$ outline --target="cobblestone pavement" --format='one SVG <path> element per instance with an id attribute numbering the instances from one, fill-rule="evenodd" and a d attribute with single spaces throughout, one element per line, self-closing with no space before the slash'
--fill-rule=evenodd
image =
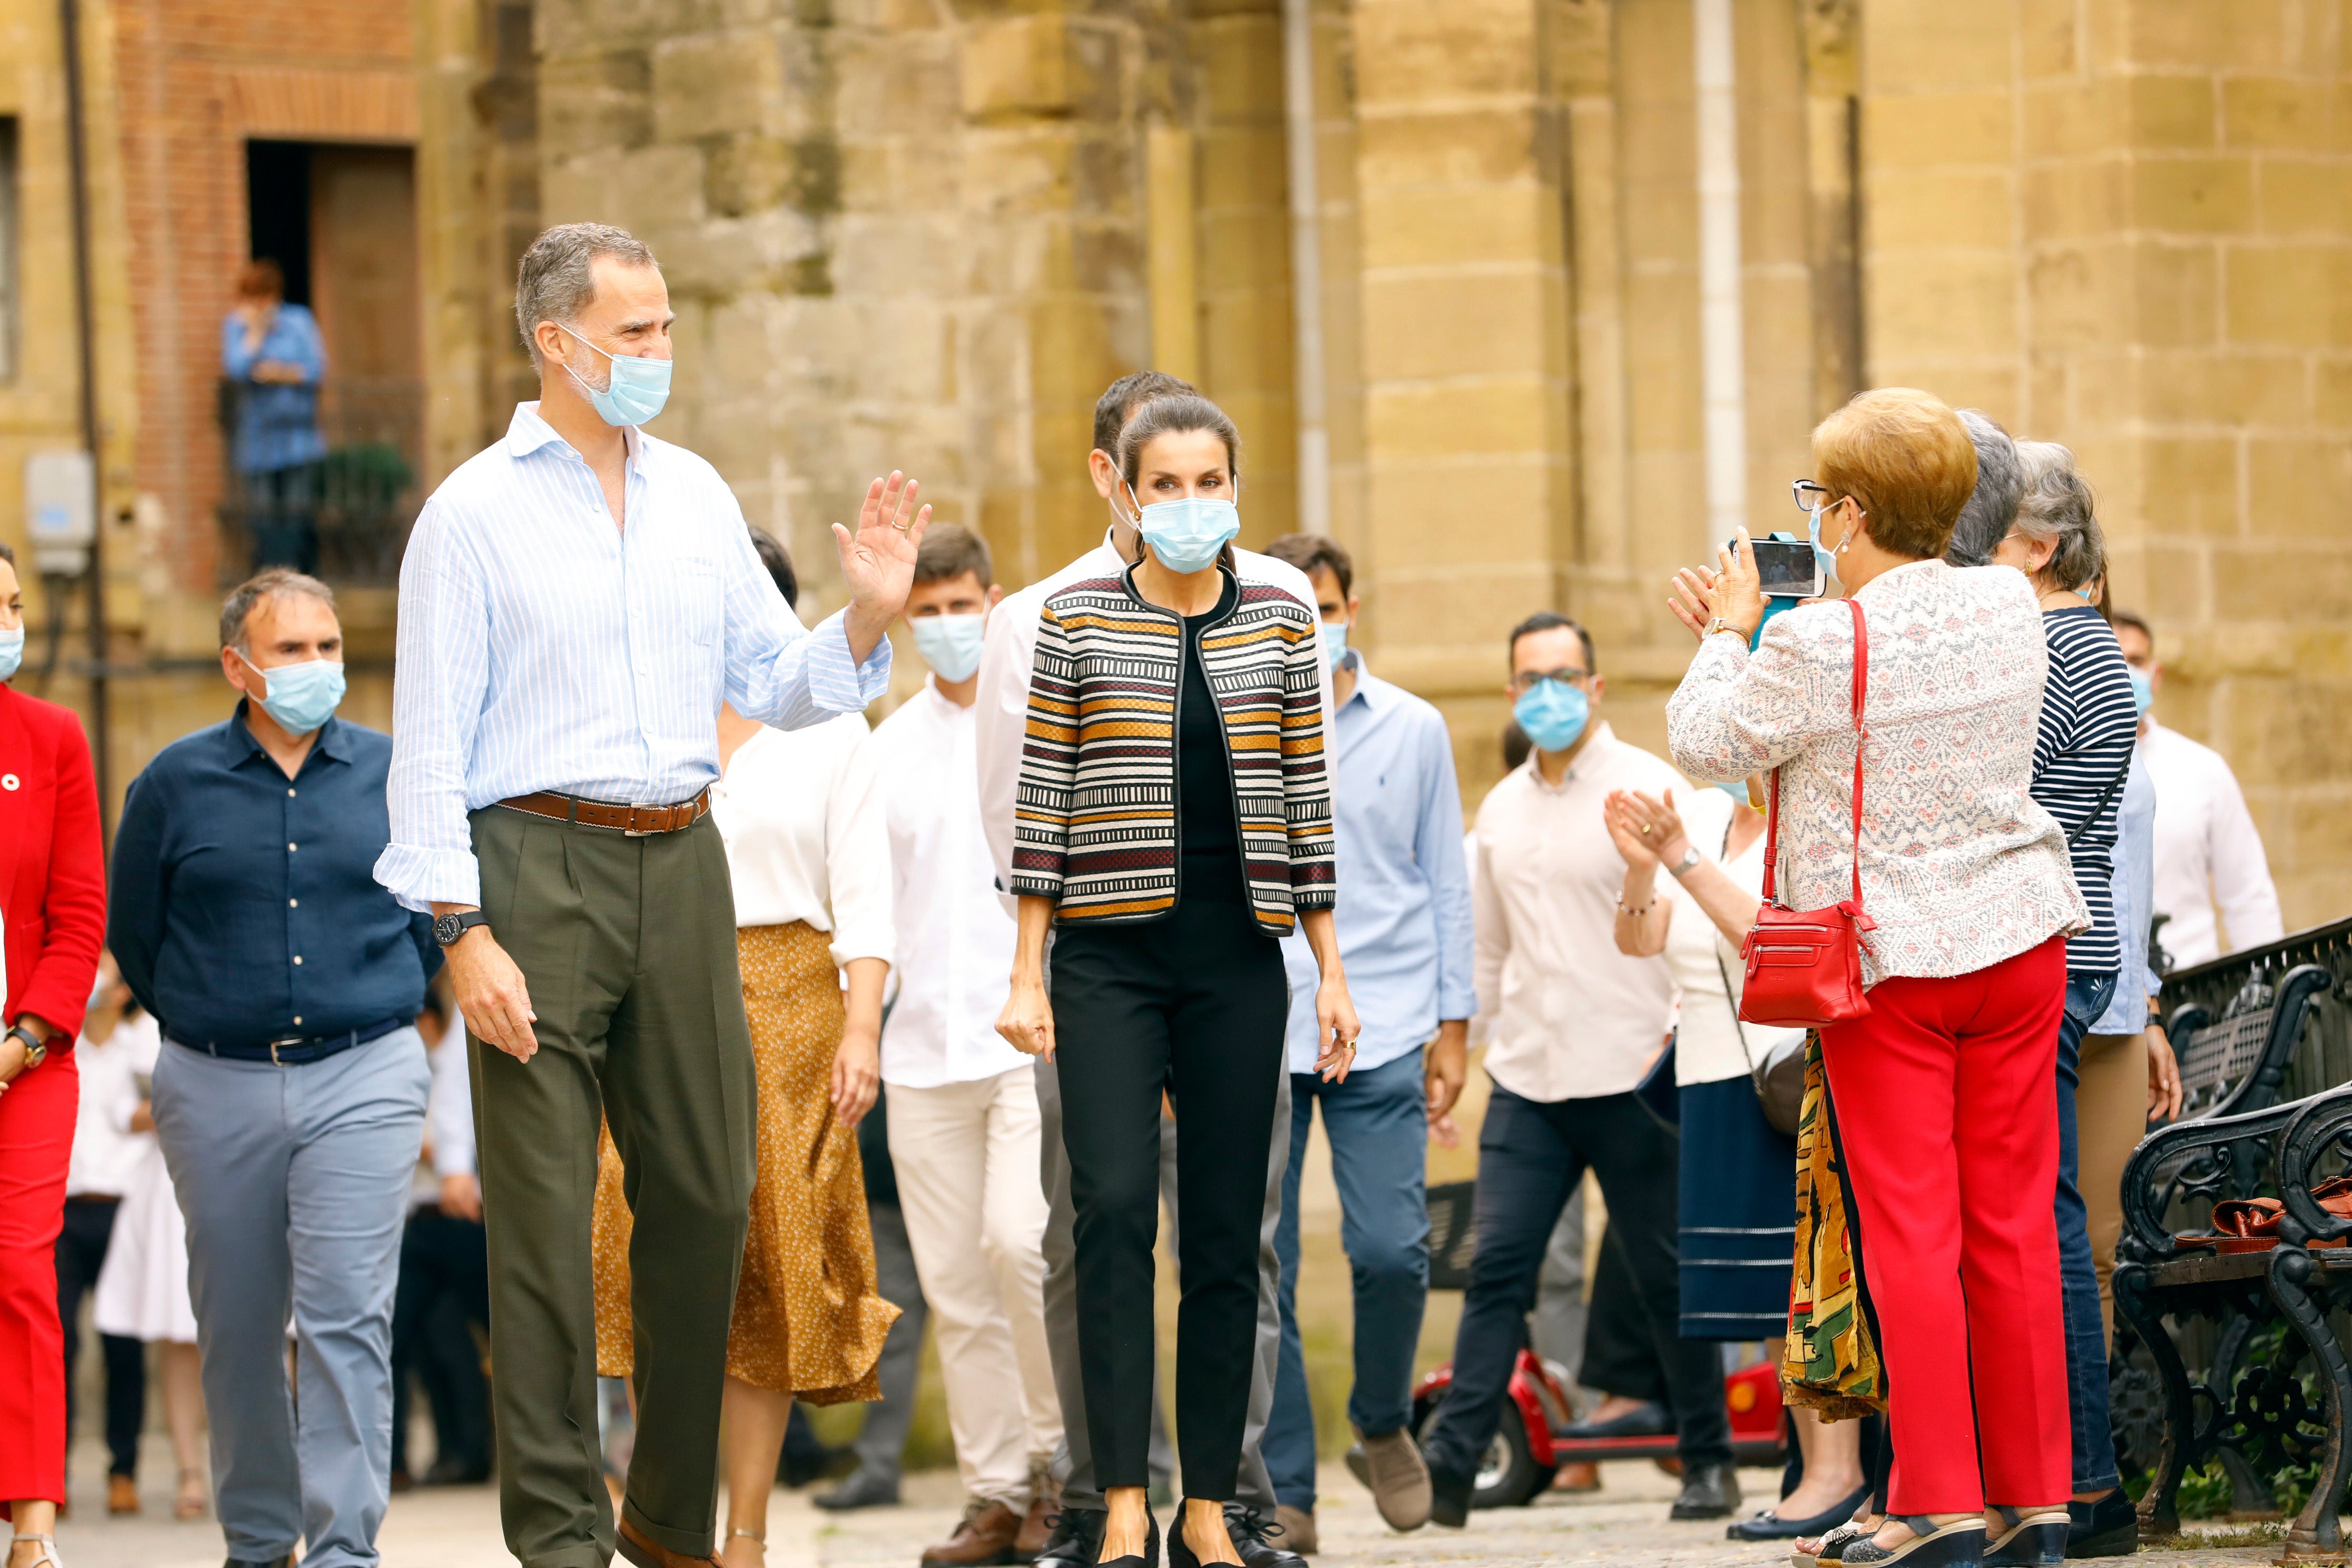
<path id="1" fill-rule="evenodd" d="M 1760 1568 L 1787 1562 L 1786 1547 L 1729 1543 L 1720 1523 L 1672 1523 L 1664 1518 L 1674 1484 L 1645 1462 L 1607 1466 L 1605 1489 L 1587 1497 L 1548 1496 L 1530 1508 L 1477 1513 L 1467 1529 L 1397 1534 L 1382 1527 L 1365 1492 L 1339 1466 L 1327 1467 L 1318 1520 L 1322 1541 L 1315 1568 L 1399 1568 L 1411 1563 L 1462 1568 L 1529 1568 L 1533 1565 L 1621 1563 L 1692 1568 Z M 929 1472 L 909 1479 L 906 1506 L 835 1518 L 811 1507 L 808 1492 L 777 1494 L 771 1509 L 769 1562 L 772 1568 L 890 1564 L 912 1568 L 922 1548 L 947 1536 L 961 1502 L 952 1473 Z M 170 1465 L 155 1462 L 169 1444 L 152 1441 L 144 1484 L 147 1512 L 138 1519 L 110 1519 L 102 1513 L 102 1451 L 77 1454 L 77 1500 L 85 1510 L 58 1527 L 59 1545 L 68 1568 L 216 1568 L 225 1554 L 215 1524 L 172 1520 Z M 415 1491 L 394 1500 L 381 1540 L 384 1568 L 497 1568 L 511 1563 L 500 1542 L 494 1489 L 486 1487 Z M 2136 1562 L 2146 1568 L 2204 1568 L 2274 1561 L 2275 1545 L 2143 1552 Z M 1773 1474 L 1755 1470 L 1741 1475 L 1752 1503 L 1769 1495 Z"/>

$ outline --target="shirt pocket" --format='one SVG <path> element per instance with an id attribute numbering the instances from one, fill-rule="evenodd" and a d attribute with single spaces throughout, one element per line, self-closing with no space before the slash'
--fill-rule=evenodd
<path id="1" fill-rule="evenodd" d="M 703 557 L 679 556 L 664 559 L 656 569 L 650 605 L 658 622 L 675 626 L 698 647 L 710 648 L 718 645 L 724 616 L 724 601 L 718 563 Z"/>

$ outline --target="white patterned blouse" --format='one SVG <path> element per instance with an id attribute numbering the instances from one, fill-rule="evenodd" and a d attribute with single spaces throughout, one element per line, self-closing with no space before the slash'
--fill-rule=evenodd
<path id="1" fill-rule="evenodd" d="M 1869 631 L 1860 864 L 1864 906 L 1877 928 L 1863 936 L 1865 984 L 1891 976 L 1941 977 L 1973 973 L 2090 924 L 2058 824 L 2028 793 L 2048 661 L 2040 611 L 2025 576 L 2007 567 L 1958 568 L 1929 560 L 1894 568 L 1856 592 Z M 1822 908 L 1850 896 L 1851 792 L 1855 753 L 1851 702 L 1853 641 L 1850 611 L 1832 600 L 1775 616 L 1753 653 L 1735 636 L 1706 637 L 1667 710 L 1670 747 L 1675 763 L 1693 777 L 1715 781 L 1781 767 L 1780 900 L 1792 909 Z"/>

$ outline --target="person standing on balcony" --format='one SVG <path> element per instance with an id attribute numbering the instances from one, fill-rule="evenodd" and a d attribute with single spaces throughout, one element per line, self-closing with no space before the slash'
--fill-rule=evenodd
<path id="1" fill-rule="evenodd" d="M 709 462 L 635 428 L 662 412 L 671 380 L 673 313 L 649 247 L 615 226 L 572 223 L 544 231 L 519 264 L 516 320 L 540 376 L 540 400 L 518 405 L 507 435 L 453 472 L 423 509 L 401 570 L 389 844 L 375 874 L 409 909 L 432 909 L 472 1043 L 490 1275 L 497 1465 L 507 1546 L 532 1568 L 601 1568 L 616 1551 L 643 1568 L 711 1559 L 729 1333 L 755 1173 L 756 1080 L 725 844 L 709 808 L 720 773 L 719 710 L 788 730 L 860 711 L 888 688 L 887 626 L 904 606 L 929 515 L 901 475 L 872 481 L 856 531 L 835 525 L 848 607 L 805 631 L 759 558 L 736 499 Z M 628 1178 L 637 1434 L 617 1530 L 597 1444 L 592 1224 L 600 1121 L 606 1117 Z"/>
<path id="2" fill-rule="evenodd" d="M 285 279 L 279 263 L 265 258 L 247 262 L 237 274 L 235 302 L 222 325 L 222 361 L 230 397 L 232 464 L 251 537 L 253 572 L 281 565 L 309 575 L 317 573 L 319 562 L 316 514 L 325 443 L 319 426 L 319 386 L 326 372 L 326 356 L 319 324 L 307 307 L 284 300 Z"/>
<path id="3" fill-rule="evenodd" d="M 390 738 L 333 716 L 344 689 L 341 629 L 329 589 L 312 578 L 273 568 L 233 590 L 221 611 L 221 670 L 241 698 L 232 717 L 168 745 L 129 787 L 114 848 L 109 944 L 134 996 L 163 1026 L 151 1099 L 158 1137 L 182 1215 L 219 1517 L 233 1564 L 285 1564 L 301 1542 L 312 1568 L 363 1568 L 377 1562 L 374 1540 L 389 1500 L 392 1315 L 410 1175 L 422 1138 L 431 1074 L 415 1021 L 438 960 L 426 921 L 400 909 L 368 874 L 389 836 L 384 798 Z M 289 1310 L 298 1370 L 288 1378 Z M 182 1338 L 163 1310 L 157 1337 Z"/>

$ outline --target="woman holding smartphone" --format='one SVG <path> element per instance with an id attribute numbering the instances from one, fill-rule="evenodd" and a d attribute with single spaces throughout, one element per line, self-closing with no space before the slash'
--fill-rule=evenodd
<path id="1" fill-rule="evenodd" d="M 1320 637 L 1312 607 L 1234 571 L 1238 432 L 1214 404 L 1185 395 L 1147 404 L 1119 437 L 1120 483 L 1144 545 L 1125 573 L 1071 583 L 1045 602 L 1031 683 L 1013 865 L 1020 936 L 1000 1033 L 1023 1051 L 1054 1057 L 1060 1074 L 1075 1208 L 1080 1354 L 1095 1463 L 1108 1510 L 1101 1562 L 1156 1564 L 1159 1531 L 1145 1505 L 1153 1357 L 1152 1253 L 1158 1223 L 1158 1121 L 1164 1085 L 1180 1124 L 1181 1285 L 1176 1402 L 1185 1503 L 1167 1545 L 1171 1563 L 1239 1563 L 1222 1510 L 1234 1493 L 1253 1362 L 1259 1228 L 1289 994 L 1276 938 L 1301 926 L 1318 962 L 1319 1070 L 1343 1079 L 1358 1031 L 1334 936 L 1332 828 L 1319 701 Z M 1050 991 L 1044 969 L 1047 930 L 1055 928 Z"/>

